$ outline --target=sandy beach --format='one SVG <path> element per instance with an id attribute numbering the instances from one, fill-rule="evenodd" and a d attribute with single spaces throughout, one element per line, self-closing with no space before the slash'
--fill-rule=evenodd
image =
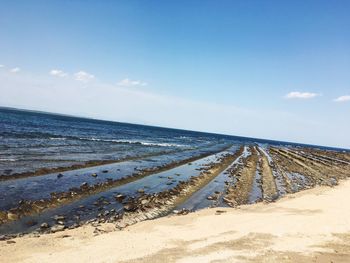
<path id="1" fill-rule="evenodd" d="M 323 186 L 289 195 L 273 203 L 262 203 L 251 205 L 246 205 L 235 208 L 215 209 L 208 209 L 182 216 L 171 216 L 142 222 L 121 230 L 115 230 L 114 224 L 102 224 L 96 229 L 91 226 L 84 226 L 76 229 L 34 237 L 29 235 L 0 243 L 0 253 L 2 262 L 350 262 L 350 208 L 348 202 L 350 195 L 350 179 L 332 188 Z"/>

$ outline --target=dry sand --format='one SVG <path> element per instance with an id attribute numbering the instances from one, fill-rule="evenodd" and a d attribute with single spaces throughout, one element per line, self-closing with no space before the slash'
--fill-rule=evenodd
<path id="1" fill-rule="evenodd" d="M 114 231 L 113 225 L 105 224 L 98 228 L 107 232 L 97 236 L 93 235 L 94 227 L 86 226 L 77 229 L 40 236 L 39 238 L 27 236 L 14 239 L 15 243 L 9 244 L 5 241 L 0 242 L 0 262 L 116 262 L 232 262 L 350 262 L 350 179 L 333 188 L 325 187 L 319 187 L 290 195 L 274 203 L 267 204 L 263 203 L 226 209 L 208 209 L 183 216 L 173 216 L 139 223 L 120 231 Z M 221 210 L 226 212 L 218 214 L 216 210 Z"/>

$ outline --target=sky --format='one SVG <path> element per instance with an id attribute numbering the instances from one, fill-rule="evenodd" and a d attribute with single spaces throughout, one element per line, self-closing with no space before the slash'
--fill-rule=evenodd
<path id="1" fill-rule="evenodd" d="M 109 120 L 186 129 L 268 139 L 350 148 L 350 1 L 305 0 L 301 1 L 219 0 L 137 1 L 133 0 L 117 1 L 68 0 L 58 1 L 13 1 L 1 0 L 0 8 L 0 106 L 46 111 Z"/>

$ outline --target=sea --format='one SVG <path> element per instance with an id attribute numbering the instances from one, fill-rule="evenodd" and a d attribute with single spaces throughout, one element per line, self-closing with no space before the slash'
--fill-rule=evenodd
<path id="1" fill-rule="evenodd" d="M 258 143 L 278 145 L 300 145 L 287 142 L 283 142 L 216 134 L 133 124 L 77 117 L 48 113 L 0 107 L 0 177 L 24 173 L 34 173 L 43 168 L 67 168 L 77 165 L 81 167 L 90 162 L 115 162 L 147 157 L 205 149 L 221 144 L 237 144 Z"/>

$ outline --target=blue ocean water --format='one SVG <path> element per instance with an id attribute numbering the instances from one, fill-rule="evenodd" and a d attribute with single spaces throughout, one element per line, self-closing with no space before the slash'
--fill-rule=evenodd
<path id="1" fill-rule="evenodd" d="M 243 143 L 252 142 L 276 144 L 281 144 L 281 142 L 270 141 L 189 131 L 131 124 L 90 119 L 5 108 L 0 108 L 0 177 L 25 172 L 33 172 L 41 168 L 68 167 L 75 164 L 83 164 L 88 161 L 103 161 L 124 160 L 164 154 L 192 149 L 202 149 L 220 143 Z"/>

